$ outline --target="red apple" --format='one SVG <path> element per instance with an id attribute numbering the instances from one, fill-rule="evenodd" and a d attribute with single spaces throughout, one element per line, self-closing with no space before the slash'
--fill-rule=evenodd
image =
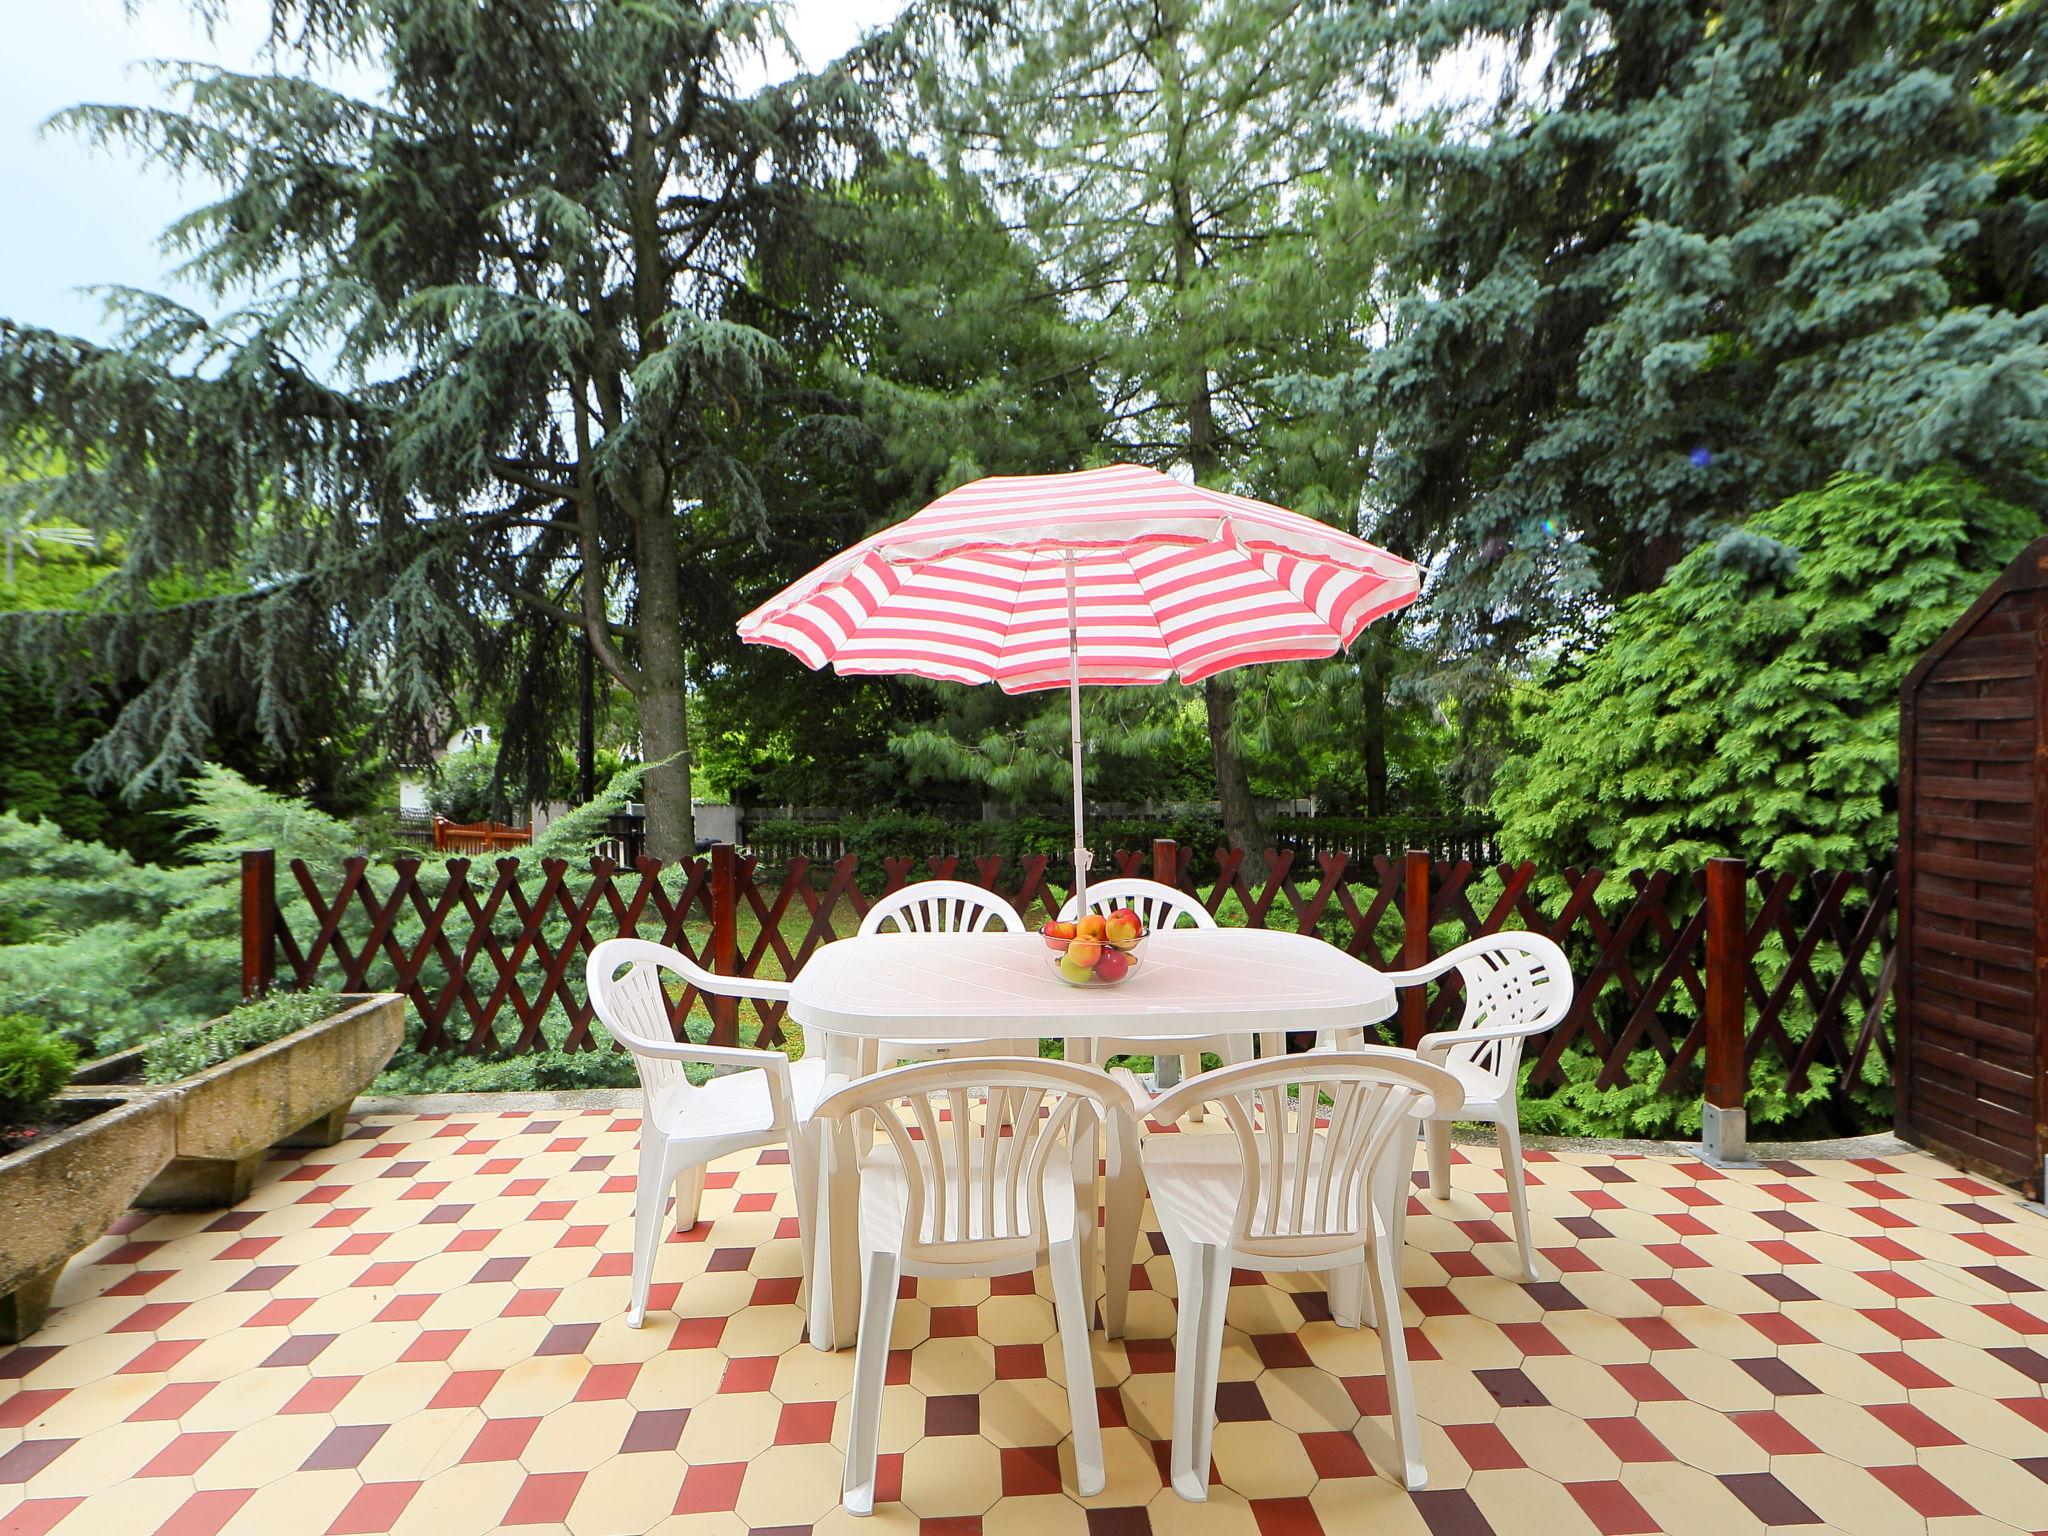
<path id="1" fill-rule="evenodd" d="M 1129 973 L 1133 962 L 1129 955 L 1115 948 L 1105 948 L 1095 966 L 1093 973 L 1097 980 L 1110 983 L 1122 980 Z"/>

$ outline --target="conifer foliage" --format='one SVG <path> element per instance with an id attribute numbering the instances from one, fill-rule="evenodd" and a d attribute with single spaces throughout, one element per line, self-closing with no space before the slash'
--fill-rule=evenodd
<path id="1" fill-rule="evenodd" d="M 1377 51 L 1385 81 L 1482 57 L 1504 65 L 1502 95 L 1473 122 L 1410 122 L 1356 139 L 1355 152 L 1405 186 L 1424 219 L 1397 267 L 1405 300 L 1387 346 L 1346 377 L 1332 407 L 1378 413 L 1389 439 L 1387 495 L 1394 548 L 1449 556 L 1436 604 L 1508 642 L 1656 585 L 1676 559 L 1726 526 L 1845 470 L 1905 478 L 1928 464 L 1956 463 L 2009 495 L 2039 494 L 2048 450 L 2048 206 L 2040 173 L 2048 11 L 2039 0 L 1813 0 L 1535 0 L 1525 5 L 1406 0 L 1351 11 L 1345 32 Z"/>
<path id="2" fill-rule="evenodd" d="M 2002 501 L 1953 471 L 1935 470 L 1900 485 L 1855 475 L 1789 500 L 1679 562 L 1659 589 L 1623 603 L 1599 649 L 1530 687 L 1522 720 L 1530 750 L 1504 764 L 1494 802 L 1504 854 L 1545 867 L 1687 868 L 1715 855 L 1740 855 L 1773 872 L 1860 868 L 1884 861 L 1896 840 L 1899 690 L 1906 672 L 2029 538 L 2042 532 L 2040 515 Z"/>
<path id="3" fill-rule="evenodd" d="M 280 748 L 304 728 L 299 703 L 341 680 L 401 756 L 424 757 L 466 688 L 511 696 L 507 735 L 542 763 L 568 704 L 581 643 L 635 697 L 648 761 L 649 852 L 673 858 L 692 847 L 684 650 L 694 575 L 717 549 L 754 538 L 768 517 L 748 430 L 786 366 L 769 314 L 802 292 L 806 197 L 844 147 L 831 86 L 740 84 L 781 25 L 773 4 L 527 0 L 273 0 L 273 71 L 177 70 L 183 109 L 77 108 L 68 125 L 226 187 L 170 236 L 230 309 L 217 319 L 138 293 L 117 348 L 0 322 L 0 452 L 41 444 L 74 467 L 47 487 L 43 516 L 127 533 L 122 568 L 94 613 L 12 625 L 21 654 L 47 654 L 50 625 L 82 630 L 128 702 L 87 763 L 105 779 L 166 788 L 203 758 L 217 722 L 251 720 Z M 337 63 L 389 77 L 376 99 L 356 99 L 321 82 Z M 175 604 L 158 600 L 171 577 L 191 586 Z"/>

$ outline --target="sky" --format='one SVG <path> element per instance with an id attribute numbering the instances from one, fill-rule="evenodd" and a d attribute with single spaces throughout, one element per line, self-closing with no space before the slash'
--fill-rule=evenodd
<path id="1" fill-rule="evenodd" d="M 256 64 L 268 13 L 263 0 L 226 0 L 224 20 L 210 36 L 180 0 L 136 0 L 132 15 L 122 0 L 0 0 L 7 45 L 0 49 L 0 201 L 6 238 L 0 240 L 0 316 L 101 341 L 111 338 L 100 298 L 83 290 L 107 284 L 163 291 L 208 310 L 214 306 L 169 278 L 176 261 L 156 247 L 162 229 L 210 195 L 205 185 L 181 185 L 122 147 L 94 149 L 72 134 L 42 128 L 51 114 L 81 102 L 148 104 L 167 99 L 144 62 L 160 59 L 202 60 L 244 69 Z M 864 28 L 883 24 L 895 13 L 895 0 L 795 0 L 785 20 L 808 66 L 821 64 L 853 45 Z"/>

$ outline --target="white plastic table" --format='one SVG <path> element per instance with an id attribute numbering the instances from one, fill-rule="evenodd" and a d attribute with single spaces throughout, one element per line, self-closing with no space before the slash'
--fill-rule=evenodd
<path id="1" fill-rule="evenodd" d="M 848 1078 L 857 1073 L 860 1042 L 869 1039 L 1060 1037 L 1113 1039 L 1334 1029 L 1376 1022 L 1395 1012 L 1395 992 L 1380 973 L 1338 948 L 1309 936 L 1270 929 L 1173 929 L 1147 937 L 1138 968 L 1116 987 L 1072 988 L 1055 976 L 1039 935 L 1014 933 L 873 935 L 830 942 L 810 957 L 793 982 L 788 1014 L 802 1028 L 824 1035 L 829 1069 Z M 858 1319 L 858 1215 L 850 1180 L 821 1179 L 809 1299 L 811 1343 L 827 1351 L 853 1344 Z"/>

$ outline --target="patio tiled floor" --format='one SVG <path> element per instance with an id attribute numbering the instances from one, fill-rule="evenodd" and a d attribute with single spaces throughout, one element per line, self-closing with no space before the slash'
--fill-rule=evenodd
<path id="1" fill-rule="evenodd" d="M 1999 1191 L 1920 1155 L 1720 1174 L 1694 1161 L 1538 1155 L 1532 1197 L 1551 1280 L 1526 1288 L 1507 1280 L 1499 1174 L 1484 1150 L 1465 1152 L 1450 1206 L 1418 1198 L 1408 1232 L 1409 1335 L 1433 1487 L 1412 1497 L 1372 1470 L 1388 1453 L 1376 1336 L 1335 1328 L 1314 1277 L 1240 1277 L 1231 1300 L 1211 1503 L 1192 1507 L 1161 1488 L 1172 1362 L 1171 1269 L 1163 1255 L 1147 1262 L 1128 1341 L 1094 1344 L 1109 1466 L 1107 1493 L 1084 1504 L 1064 1494 L 1066 1411 L 1048 1301 L 1009 1282 L 907 1285 L 885 1401 L 883 1506 L 864 1530 L 1043 1535 L 1159 1532 L 1712 1533 L 1831 1527 L 1860 1536 L 2048 1529 L 2048 1224 Z M 849 1529 L 836 1501 L 851 1353 L 823 1356 L 801 1342 L 788 1170 L 773 1157 L 731 1159 L 712 1174 L 702 1226 L 664 1247 L 647 1328 L 622 1324 L 635 1121 L 620 1113 L 370 1117 L 336 1148 L 277 1158 L 245 1205 L 228 1212 L 132 1217 L 68 1271 L 51 1324 L 32 1344 L 0 1353 L 0 1533 L 416 1532 L 452 1536 L 504 1527 L 584 1533 Z"/>

